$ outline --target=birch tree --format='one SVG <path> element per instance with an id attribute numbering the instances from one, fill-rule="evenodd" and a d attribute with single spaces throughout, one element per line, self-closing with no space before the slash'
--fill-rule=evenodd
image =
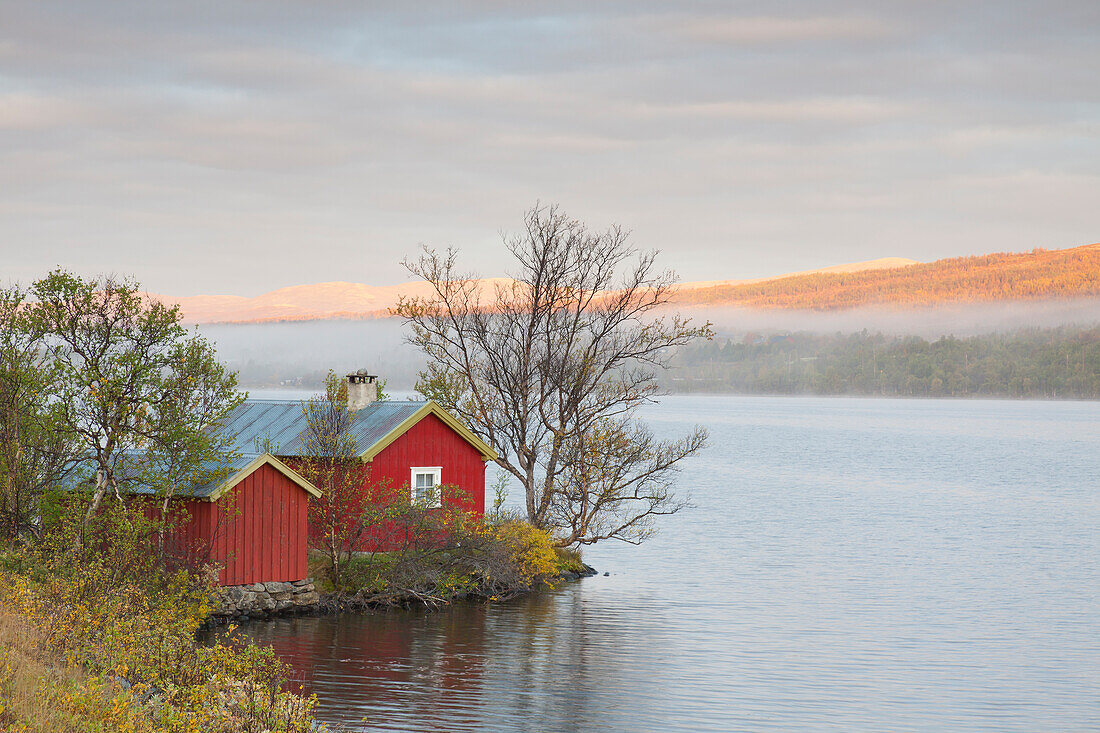
<path id="1" fill-rule="evenodd" d="M 59 269 L 33 284 L 28 316 L 43 336 L 43 350 L 54 373 L 58 428 L 74 445 L 82 462 L 97 478 L 83 521 L 85 530 L 109 491 L 121 502 L 123 480 L 158 481 L 166 510 L 171 493 L 193 481 L 219 459 L 224 459 L 225 438 L 214 428 L 243 397 L 236 389 L 236 376 L 217 361 L 212 344 L 185 329 L 178 306 L 169 306 L 144 296 L 134 281 L 112 277 L 86 279 Z"/>
<path id="2" fill-rule="evenodd" d="M 57 429 L 58 404 L 54 393 L 55 375 L 41 345 L 41 335 L 27 316 L 26 293 L 17 286 L 0 290 L 0 537 L 13 538 L 38 532 L 39 500 L 45 492 L 59 484 L 72 467 L 74 456 L 71 445 Z"/>
<path id="3" fill-rule="evenodd" d="M 390 484 L 386 481 L 369 481 L 370 469 L 360 460 L 358 442 L 353 430 L 354 414 L 348 407 L 346 382 L 331 370 L 325 379 L 325 392 L 302 403 L 306 427 L 303 436 L 304 448 L 302 458 L 295 464 L 302 475 L 321 491 L 322 496 L 309 504 L 308 521 L 310 525 L 309 540 L 312 547 L 322 552 L 328 560 L 333 584 L 337 590 L 344 590 L 346 561 L 364 536 L 384 522 L 388 508 L 387 495 Z"/>

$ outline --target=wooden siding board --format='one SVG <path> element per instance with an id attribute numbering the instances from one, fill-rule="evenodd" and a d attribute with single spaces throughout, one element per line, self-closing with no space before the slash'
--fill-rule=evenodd
<path id="1" fill-rule="evenodd" d="M 306 491 L 275 469 L 265 464 L 216 502 L 185 500 L 188 516 L 179 533 L 182 541 L 197 549 L 200 544 L 206 544 L 211 550 L 211 559 L 223 565 L 218 582 L 223 585 L 237 585 L 271 581 L 291 581 L 303 579 L 306 573 L 305 512 L 310 498 Z"/>
<path id="2" fill-rule="evenodd" d="M 276 517 L 279 528 L 279 542 L 282 547 L 289 549 L 287 525 L 288 521 L 289 504 L 286 495 L 286 488 L 285 485 L 278 488 L 278 502 L 277 500 L 278 512 Z M 286 552 L 276 555 L 275 562 L 277 569 L 277 574 L 281 579 L 286 577 L 287 573 L 286 556 Z"/>
<path id="3" fill-rule="evenodd" d="M 213 538 L 211 560 L 223 563 L 228 553 L 228 548 L 232 546 L 232 535 L 233 529 L 226 515 L 226 502 L 231 501 L 231 497 L 227 497 L 216 503 L 203 502 L 209 504 L 207 520 Z M 228 568 L 224 567 L 219 577 L 222 584 L 228 583 Z"/>
<path id="4" fill-rule="evenodd" d="M 264 492 L 265 517 L 269 528 L 265 537 L 279 548 L 285 548 L 284 544 L 279 541 L 278 534 L 279 517 L 276 512 L 278 511 L 277 488 L 275 483 L 270 476 L 265 476 L 265 482 L 268 486 L 268 490 Z M 267 568 L 266 575 L 277 579 L 278 572 L 277 559 L 279 553 L 273 552 L 264 552 Z"/>
<path id="5" fill-rule="evenodd" d="M 292 505 L 291 507 L 290 487 L 284 483 L 280 495 L 280 504 L 281 544 L 289 550 L 294 549 L 290 531 L 291 515 Z M 283 553 L 278 556 L 280 568 L 280 574 L 284 579 L 291 574 L 290 558 L 287 553 Z"/>
<path id="6" fill-rule="evenodd" d="M 483 514 L 485 506 L 485 464 L 479 451 L 455 432 L 435 415 L 429 414 L 382 450 L 369 464 L 369 479 L 364 480 L 363 493 L 365 498 L 373 482 L 389 479 L 391 488 L 408 490 L 411 468 L 421 466 L 442 466 L 441 483 L 460 486 L 469 496 L 459 504 L 465 509 Z M 367 549 L 371 541 L 368 537 L 358 549 Z"/>
<path id="7" fill-rule="evenodd" d="M 256 519 L 254 513 L 245 513 L 245 496 L 251 486 L 251 482 L 242 482 L 243 486 L 238 486 L 234 500 L 231 505 L 236 513 L 232 521 L 236 535 L 233 547 L 236 551 L 237 558 L 234 562 L 239 566 L 250 566 L 253 561 L 253 549 L 255 542 L 254 524 Z M 233 576 L 235 581 L 237 576 Z"/>
<path id="8" fill-rule="evenodd" d="M 309 499 L 300 500 L 297 514 L 298 520 L 298 529 L 295 534 L 301 550 L 295 554 L 298 566 L 294 574 L 306 577 L 308 570 L 308 521 Z"/>
<path id="9" fill-rule="evenodd" d="M 291 550 L 289 539 L 289 518 L 290 506 L 287 487 L 283 483 L 278 490 L 278 511 L 277 518 L 279 525 L 279 544 L 287 550 Z M 275 558 L 279 577 L 284 579 L 289 573 L 287 552 L 283 552 L 278 554 Z"/>
<path id="10" fill-rule="evenodd" d="M 299 552 L 304 554 L 304 548 L 299 548 L 299 543 L 300 539 L 297 531 L 298 525 L 298 513 L 297 509 L 298 503 L 293 500 L 293 495 L 289 493 L 287 498 L 288 510 L 287 514 L 288 518 L 287 538 L 291 551 L 287 557 L 287 575 L 294 575 L 297 571 L 298 562 L 297 560 Z"/>
<path id="11" fill-rule="evenodd" d="M 283 502 L 285 509 L 283 515 L 283 536 L 288 550 L 293 551 L 294 541 L 291 528 L 292 528 L 294 521 L 293 513 L 294 507 L 289 494 L 284 492 Z M 295 557 L 291 554 L 287 553 L 280 557 L 282 567 L 281 571 L 284 576 L 289 576 L 292 572 L 292 561 Z"/>
<path id="12" fill-rule="evenodd" d="M 257 551 L 262 533 L 262 518 L 259 512 L 255 510 L 255 500 L 250 491 L 245 505 L 242 510 L 245 511 L 250 521 L 248 522 L 249 532 L 244 545 L 249 549 L 250 560 L 244 567 L 252 570 L 258 570 L 259 558 Z M 248 489 L 252 490 L 254 484 L 254 478 Z M 254 573 L 258 576 L 262 575 L 262 571 Z"/>
<path id="13" fill-rule="evenodd" d="M 214 557 L 221 562 L 228 558 L 232 548 L 239 547 L 237 526 L 233 521 L 232 507 L 236 497 L 236 491 L 229 498 L 215 505 L 211 504 L 211 513 L 210 520 L 215 528 L 219 533 L 216 544 L 218 554 Z M 228 584 L 229 568 L 225 567 L 222 573 L 223 583 Z M 235 550 L 238 555 L 241 551 Z"/>
<path id="14" fill-rule="evenodd" d="M 267 476 L 261 476 L 261 490 L 259 495 L 254 497 L 254 512 L 258 519 L 256 542 L 256 559 L 255 568 L 262 578 L 271 578 L 270 553 L 263 551 L 262 541 L 271 537 L 271 514 L 272 508 L 270 502 L 270 483 Z"/>
<path id="15" fill-rule="evenodd" d="M 263 486 L 260 494 L 257 498 L 260 520 L 258 543 L 265 543 L 272 540 L 272 514 L 273 510 L 271 493 L 273 486 L 269 476 L 265 472 L 261 479 Z M 259 544 L 256 549 L 259 559 L 259 571 L 264 578 L 272 578 L 272 553 L 266 550 L 265 544 Z"/>

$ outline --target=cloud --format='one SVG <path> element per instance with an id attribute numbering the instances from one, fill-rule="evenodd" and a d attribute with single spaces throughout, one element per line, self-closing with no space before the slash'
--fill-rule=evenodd
<path id="1" fill-rule="evenodd" d="M 620 1 L 533 6 L 488 1 L 405 6 L 345 2 L 264 4 L 201 0 L 182 10 L 161 4 L 15 0 L 6 6 L 0 34 L 0 183 L 5 189 L 0 246 L 9 276 L 27 278 L 62 263 L 134 273 L 159 293 L 264 292 L 286 285 L 341 279 L 383 284 L 405 276 L 397 262 L 420 242 L 461 247 L 469 265 L 487 275 L 502 274 L 498 231 L 519 226 L 523 208 L 541 198 L 599 226 L 619 222 L 633 230 L 638 246 L 661 248 L 686 279 L 750 277 L 896 254 L 922 260 L 997 249 L 1068 246 L 1098 239 L 1089 201 L 1100 197 L 1097 114 L 1100 92 L 1089 72 L 1100 64 L 1095 4 L 1066 2 L 1035 11 L 1024 5 L 889 3 L 813 0 L 784 15 L 773 4 L 749 0 L 732 15 L 725 2 L 652 4 Z"/>
<path id="2" fill-rule="evenodd" d="M 914 101 L 879 99 L 864 97 L 819 97 L 815 98 L 775 100 L 734 100 L 719 102 L 697 103 L 650 107 L 643 108 L 655 114 L 697 118 L 714 118 L 734 120 L 797 122 L 838 122 L 856 124 L 879 122 L 915 114 L 922 110 L 922 105 Z"/>
<path id="3" fill-rule="evenodd" d="M 665 17 L 647 20 L 647 23 L 688 40 L 710 43 L 741 45 L 783 43 L 825 40 L 857 40 L 885 38 L 896 31 L 893 25 L 877 18 L 833 16 L 808 17 L 748 16 L 703 16 L 677 19 Z"/>
<path id="4" fill-rule="evenodd" d="M 0 130 L 17 131 L 29 131 L 92 123 L 99 117 L 86 105 L 58 96 L 14 92 L 0 95 Z"/>

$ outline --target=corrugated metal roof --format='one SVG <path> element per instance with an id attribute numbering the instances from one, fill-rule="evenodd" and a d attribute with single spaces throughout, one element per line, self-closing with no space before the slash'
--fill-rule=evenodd
<path id="1" fill-rule="evenodd" d="M 212 476 L 206 483 L 178 489 L 178 495 L 200 498 L 213 496 L 221 486 L 266 452 L 285 457 L 304 454 L 304 440 L 307 424 L 301 401 L 249 399 L 237 407 L 228 417 L 222 428 L 232 439 L 231 449 L 237 454 L 231 461 L 205 465 L 203 470 Z M 425 406 L 427 401 L 380 401 L 354 412 L 352 427 L 359 455 L 364 453 Z M 122 468 L 127 494 L 153 494 L 153 489 L 140 483 L 140 467 L 132 463 Z M 77 479 L 69 481 L 74 487 Z M 131 458 L 141 456 L 137 452 Z"/>
<path id="2" fill-rule="evenodd" d="M 203 463 L 202 471 L 207 477 L 206 483 L 176 488 L 175 495 L 203 498 L 213 495 L 222 484 L 245 468 L 262 454 L 254 452 L 248 452 L 222 462 L 208 461 Z M 149 464 L 143 453 L 131 450 L 118 465 L 116 477 L 120 483 L 120 490 L 127 494 L 148 495 L 158 493 L 154 488 L 141 482 L 143 471 L 157 471 L 157 466 Z M 93 480 L 89 477 L 75 474 L 70 474 L 62 485 L 67 489 L 85 488 L 91 490 Z"/>
<path id="3" fill-rule="evenodd" d="M 269 440 L 273 445 L 270 452 L 279 455 L 300 455 L 305 451 L 304 441 L 307 425 L 301 402 L 292 400 L 257 400 L 250 399 L 238 406 L 228 417 L 223 429 L 234 438 L 234 450 L 255 453 L 264 449 L 262 443 Z M 426 405 L 426 401 L 379 401 L 353 413 L 352 429 L 359 453 L 363 453 Z"/>
<path id="4" fill-rule="evenodd" d="M 214 472 L 209 481 L 201 486 L 192 486 L 178 489 L 178 494 L 201 498 L 209 497 L 214 494 L 219 487 L 246 467 L 262 454 L 254 452 L 240 454 L 228 462 L 223 462 L 219 464 L 211 463 L 204 464 L 204 471 Z"/>

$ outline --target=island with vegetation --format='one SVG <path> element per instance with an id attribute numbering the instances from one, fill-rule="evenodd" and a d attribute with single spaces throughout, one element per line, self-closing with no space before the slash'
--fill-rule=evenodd
<path id="1" fill-rule="evenodd" d="M 186 731 L 315 730 L 311 700 L 289 685 L 290 671 L 268 648 L 242 643 L 231 633 L 200 643 L 196 634 L 218 608 L 217 570 L 173 550 L 173 528 L 184 520 L 174 504 L 187 486 L 205 479 L 231 458 L 216 425 L 242 399 L 233 374 L 220 365 L 210 344 L 182 328 L 179 311 L 146 299 L 136 283 L 108 278 L 89 280 L 57 270 L 25 291 L 13 286 L 0 294 L 0 728 L 13 731 Z M 551 541 L 551 535 L 496 507 L 488 517 L 426 509 L 407 501 L 380 509 L 388 526 L 400 527 L 405 541 L 397 550 L 356 557 L 337 544 L 337 564 L 318 541 L 310 564 L 328 608 L 418 604 L 440 605 L 464 598 L 500 599 L 590 572 L 575 551 Z M 335 506 L 330 495 L 310 515 L 315 522 Z"/>

